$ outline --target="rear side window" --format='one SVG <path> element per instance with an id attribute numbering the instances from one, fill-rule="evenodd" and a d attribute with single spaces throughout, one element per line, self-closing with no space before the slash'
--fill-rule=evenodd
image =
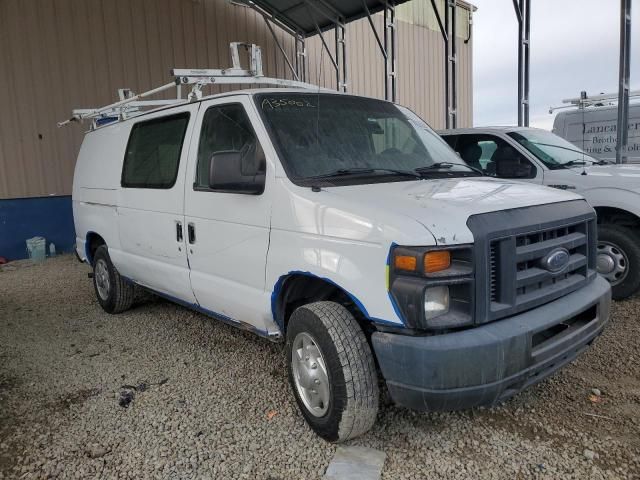
<path id="1" fill-rule="evenodd" d="M 122 187 L 129 188 L 144 188 L 169 189 L 174 185 L 176 180 L 181 152 L 189 117 L 189 113 L 182 113 L 177 115 L 173 115 L 135 124 L 131 132 L 127 146 L 123 167 L 121 182 Z"/>

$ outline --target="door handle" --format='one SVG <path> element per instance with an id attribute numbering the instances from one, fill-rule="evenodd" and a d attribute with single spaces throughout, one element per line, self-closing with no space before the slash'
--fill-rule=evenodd
<path id="1" fill-rule="evenodd" d="M 183 240 L 183 235 L 182 222 L 178 221 L 176 223 L 176 238 L 178 242 L 182 242 Z"/>
<path id="2" fill-rule="evenodd" d="M 195 227 L 194 223 L 189 222 L 187 227 L 188 233 L 188 239 L 190 244 L 194 244 L 196 242 Z"/>

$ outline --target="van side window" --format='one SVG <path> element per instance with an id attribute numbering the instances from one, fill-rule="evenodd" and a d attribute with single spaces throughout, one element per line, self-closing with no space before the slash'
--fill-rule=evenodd
<path id="1" fill-rule="evenodd" d="M 188 113 L 181 114 L 164 117 L 137 123 L 133 126 L 126 149 L 121 180 L 122 187 L 129 188 L 145 188 L 168 189 L 174 186 L 176 180 L 181 152 L 189 117 Z"/>
<path id="2" fill-rule="evenodd" d="M 237 162 L 239 165 L 227 165 L 227 170 L 238 170 L 242 175 L 247 166 L 243 160 L 255 154 L 256 150 L 259 146 L 256 136 L 243 106 L 239 104 L 232 104 L 210 107 L 204 114 L 198 149 L 198 158 L 194 188 L 209 190 L 209 178 L 211 161 L 214 155 L 219 156 L 217 161 L 232 162 Z M 237 153 L 241 155 L 219 155 L 224 153 Z"/>

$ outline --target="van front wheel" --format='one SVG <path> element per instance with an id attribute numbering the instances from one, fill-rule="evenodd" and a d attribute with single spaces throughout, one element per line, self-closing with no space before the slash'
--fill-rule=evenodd
<path id="1" fill-rule="evenodd" d="M 318 435 L 330 442 L 342 442 L 365 433 L 374 425 L 378 409 L 379 392 L 373 355 L 363 332 L 355 319 L 346 308 L 337 303 L 322 301 L 300 307 L 292 313 L 287 330 L 287 359 L 290 382 L 298 405 L 307 422 Z"/>
<path id="2" fill-rule="evenodd" d="M 96 250 L 93 260 L 93 280 L 96 296 L 102 308 L 108 313 L 120 313 L 130 308 L 133 302 L 135 290 L 135 286 L 122 278 L 115 267 L 112 263 L 109 256 L 107 247 L 103 245 Z"/>
<path id="3" fill-rule="evenodd" d="M 598 225 L 597 271 L 611 283 L 612 289 L 612 297 L 617 300 L 627 298 L 640 290 L 640 238 L 632 229 L 618 225 L 610 224 Z"/>

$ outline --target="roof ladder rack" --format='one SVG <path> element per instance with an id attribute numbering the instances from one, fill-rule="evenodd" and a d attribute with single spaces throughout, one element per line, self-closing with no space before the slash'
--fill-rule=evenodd
<path id="1" fill-rule="evenodd" d="M 75 122 L 92 121 L 91 130 L 110 123 L 123 120 L 137 114 L 144 113 L 143 108 L 168 106 L 196 101 L 202 99 L 202 88 L 208 85 L 266 85 L 313 90 L 318 91 L 320 87 L 300 81 L 267 77 L 263 76 L 261 48 L 257 45 L 238 42 L 231 42 L 230 47 L 232 67 L 227 69 L 171 69 L 170 74 L 174 77 L 174 81 L 147 91 L 137 94 L 126 88 L 118 90 L 119 101 L 101 107 L 81 109 L 74 109 L 70 118 L 58 123 L 59 127 Z M 176 88 L 176 98 L 170 99 L 144 100 L 149 97 L 173 88 Z M 240 49 L 244 49 L 247 53 L 249 58 L 249 69 L 243 69 L 240 62 Z M 182 97 L 182 86 L 192 86 L 185 100 Z"/>
<path id="2" fill-rule="evenodd" d="M 553 113 L 555 110 L 574 107 L 578 106 L 579 110 L 589 106 L 614 105 L 618 100 L 618 93 L 603 93 L 595 95 L 587 95 L 586 92 L 582 92 L 581 97 L 564 99 L 561 102 L 566 105 L 555 107 L 549 107 L 549 113 Z M 640 90 L 634 90 L 629 92 L 629 97 L 632 98 L 640 97 Z"/>

